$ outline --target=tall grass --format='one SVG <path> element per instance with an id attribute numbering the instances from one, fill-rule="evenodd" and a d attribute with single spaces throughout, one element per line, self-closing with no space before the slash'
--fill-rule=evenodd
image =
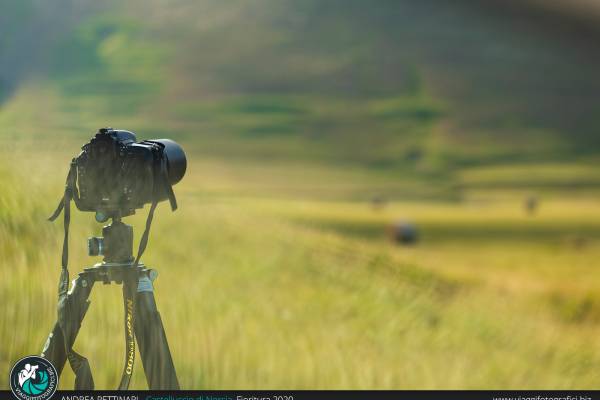
<path id="1" fill-rule="evenodd" d="M 242 197 L 230 188 L 257 179 L 252 168 L 231 171 L 232 166 L 197 162 L 192 153 L 188 175 L 176 189 L 181 209 L 172 214 L 166 205 L 160 205 L 144 262 L 160 271 L 154 288 L 183 388 L 418 388 L 547 387 L 552 388 L 597 387 L 600 352 L 593 344 L 599 332 L 600 314 L 597 262 L 600 209 L 591 201 L 573 199 L 544 202 L 537 217 L 526 217 L 515 200 L 480 203 L 393 203 L 378 213 L 366 203 L 295 199 L 284 192 L 275 198 L 247 189 Z M 4 166 L 1 217 L 3 273 L 0 294 L 5 310 L 0 329 L 0 363 L 6 371 L 22 355 L 38 353 L 55 319 L 56 285 L 59 272 L 61 226 L 43 221 L 61 195 L 62 177 L 48 178 L 66 155 L 61 149 L 52 155 L 57 161 L 41 158 L 35 165 L 47 167 L 18 172 Z M 97 285 L 91 297 L 92 304 L 74 348 L 89 357 L 99 389 L 116 386 L 123 356 L 121 291 L 116 285 Z M 85 256 L 85 236 L 99 233 L 100 225 L 92 222 L 92 214 L 75 213 L 71 238 L 71 275 L 96 261 Z M 422 231 L 422 242 L 412 248 L 396 247 L 385 236 L 385 227 L 399 217 L 415 220 Z M 144 388 L 146 384 L 138 361 L 132 387 Z M 67 367 L 59 386 L 72 388 L 73 378 Z M 145 210 L 132 218 L 139 239 Z"/>

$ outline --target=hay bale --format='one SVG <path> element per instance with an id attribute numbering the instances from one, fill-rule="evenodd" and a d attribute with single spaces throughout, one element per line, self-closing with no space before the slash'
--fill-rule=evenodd
<path id="1" fill-rule="evenodd" d="M 392 225 L 390 231 L 390 235 L 393 241 L 399 244 L 406 245 L 412 245 L 417 243 L 419 238 L 418 230 L 415 224 L 411 222 L 405 221 L 398 221 Z"/>
<path id="2" fill-rule="evenodd" d="M 380 195 L 376 195 L 371 198 L 371 206 L 374 211 L 379 211 L 383 209 L 387 204 L 387 200 L 384 196 Z"/>
<path id="3" fill-rule="evenodd" d="M 536 212 L 539 206 L 539 199 L 535 196 L 530 196 L 525 199 L 524 206 L 525 212 L 529 215 L 534 215 Z"/>
<path id="4" fill-rule="evenodd" d="M 588 246 L 590 241 L 589 238 L 581 234 L 574 234 L 576 233 L 567 235 L 563 238 L 564 246 L 572 248 L 579 250 L 583 250 Z"/>

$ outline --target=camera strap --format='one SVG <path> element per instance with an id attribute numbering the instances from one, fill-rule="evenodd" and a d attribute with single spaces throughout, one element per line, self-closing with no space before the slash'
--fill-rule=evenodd
<path id="1" fill-rule="evenodd" d="M 121 390 L 127 390 L 129 386 L 135 360 L 134 320 L 135 316 L 135 299 L 138 286 L 138 279 L 126 279 L 123 284 L 124 307 L 125 313 L 125 340 L 126 356 L 120 383 L 118 389 Z M 166 162 L 165 158 L 161 156 L 158 162 L 154 167 L 153 192 L 153 198 L 146 221 L 145 228 L 140 241 L 137 254 L 132 268 L 136 269 L 147 246 L 151 226 L 156 208 L 158 204 L 158 194 L 157 181 L 162 181 L 163 186 L 168 196 L 173 210 L 177 209 L 177 205 L 172 188 L 168 180 L 168 174 Z"/>
<path id="2" fill-rule="evenodd" d="M 125 347 L 126 351 L 124 365 L 121 380 L 118 387 L 118 390 L 127 390 L 129 386 L 133 370 L 135 359 L 135 334 L 134 330 L 135 306 L 135 302 L 138 286 L 138 279 L 137 272 L 135 270 L 124 279 L 123 284 L 124 323 L 124 329 Z"/>
<path id="3" fill-rule="evenodd" d="M 53 221 L 63 212 L 64 220 L 64 236 L 62 253 L 61 274 L 59 279 L 58 292 L 58 324 L 62 334 L 64 350 L 67 356 L 67 359 L 75 375 L 75 389 L 94 389 L 94 384 L 88 360 L 73 350 L 70 339 L 75 334 L 77 327 L 73 326 L 73 319 L 68 317 L 73 314 L 69 309 L 72 303 L 68 301 L 69 274 L 68 267 L 68 241 L 70 221 L 70 204 L 72 199 L 78 200 L 78 191 L 76 185 L 76 174 L 77 174 L 75 161 L 73 160 L 70 167 L 66 182 L 64 194 L 55 211 L 48 220 Z"/>

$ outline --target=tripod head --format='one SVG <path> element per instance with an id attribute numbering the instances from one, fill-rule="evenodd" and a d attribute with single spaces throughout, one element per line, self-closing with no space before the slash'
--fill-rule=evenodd
<path id="1" fill-rule="evenodd" d="M 119 217 L 113 217 L 111 223 L 103 227 L 102 233 L 103 237 L 92 237 L 88 238 L 88 255 L 93 256 L 104 256 L 103 261 L 104 264 L 110 263 L 121 264 L 130 264 L 134 261 L 133 252 L 133 230 L 132 226 L 123 223 Z"/>
<path id="2" fill-rule="evenodd" d="M 133 254 L 133 227 L 124 223 L 117 217 L 113 217 L 112 222 L 104 227 L 102 231 L 103 236 L 99 237 L 92 237 L 88 238 L 88 255 L 93 256 L 103 256 L 102 262 L 94 265 L 93 267 L 84 269 L 97 281 L 101 281 L 106 284 L 112 282 L 121 283 L 128 274 L 133 273 L 138 273 L 140 278 L 147 277 L 150 281 L 154 281 L 158 274 L 156 270 L 147 268 L 143 263 L 139 262 L 136 264 Z"/>

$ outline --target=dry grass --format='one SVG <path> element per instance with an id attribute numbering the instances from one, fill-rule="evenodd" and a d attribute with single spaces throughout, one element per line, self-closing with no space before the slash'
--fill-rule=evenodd
<path id="1" fill-rule="evenodd" d="M 283 185 L 279 197 L 263 196 L 247 182 L 270 177 L 262 168 L 236 168 L 217 160 L 197 162 L 193 156 L 188 175 L 176 188 L 181 208 L 174 214 L 161 204 L 144 261 L 160 271 L 155 290 L 183 388 L 459 388 L 508 387 L 596 388 L 600 352 L 593 346 L 600 324 L 600 275 L 598 271 L 600 210 L 593 201 L 582 199 L 552 199 L 543 203 L 538 216 L 526 217 L 517 201 L 442 203 L 393 203 L 377 213 L 367 203 L 293 199 Z M 59 197 L 62 177 L 53 177 L 60 160 L 68 160 L 65 150 L 48 151 L 46 158 L 36 158 L 26 172 L 4 170 L 0 226 L 4 264 L 0 295 L 6 311 L 0 329 L 0 362 L 6 370 L 20 356 L 39 352 L 55 317 L 61 226 L 43 221 Z M 91 298 L 92 306 L 74 348 L 89 357 L 99 389 L 115 387 L 123 356 L 120 288 L 98 285 Z M 71 274 L 94 262 L 84 254 L 86 236 L 99 233 L 100 226 L 92 222 L 92 215 L 76 213 L 71 239 Z M 422 241 L 412 248 L 398 247 L 388 241 L 384 228 L 398 218 L 414 220 L 422 230 Z M 146 387 L 139 361 L 132 386 Z M 72 375 L 67 369 L 60 384 L 64 389 L 72 386 Z M 131 219 L 140 233 L 145 211 Z M 238 183 L 246 188 L 243 195 L 232 189 Z"/>

